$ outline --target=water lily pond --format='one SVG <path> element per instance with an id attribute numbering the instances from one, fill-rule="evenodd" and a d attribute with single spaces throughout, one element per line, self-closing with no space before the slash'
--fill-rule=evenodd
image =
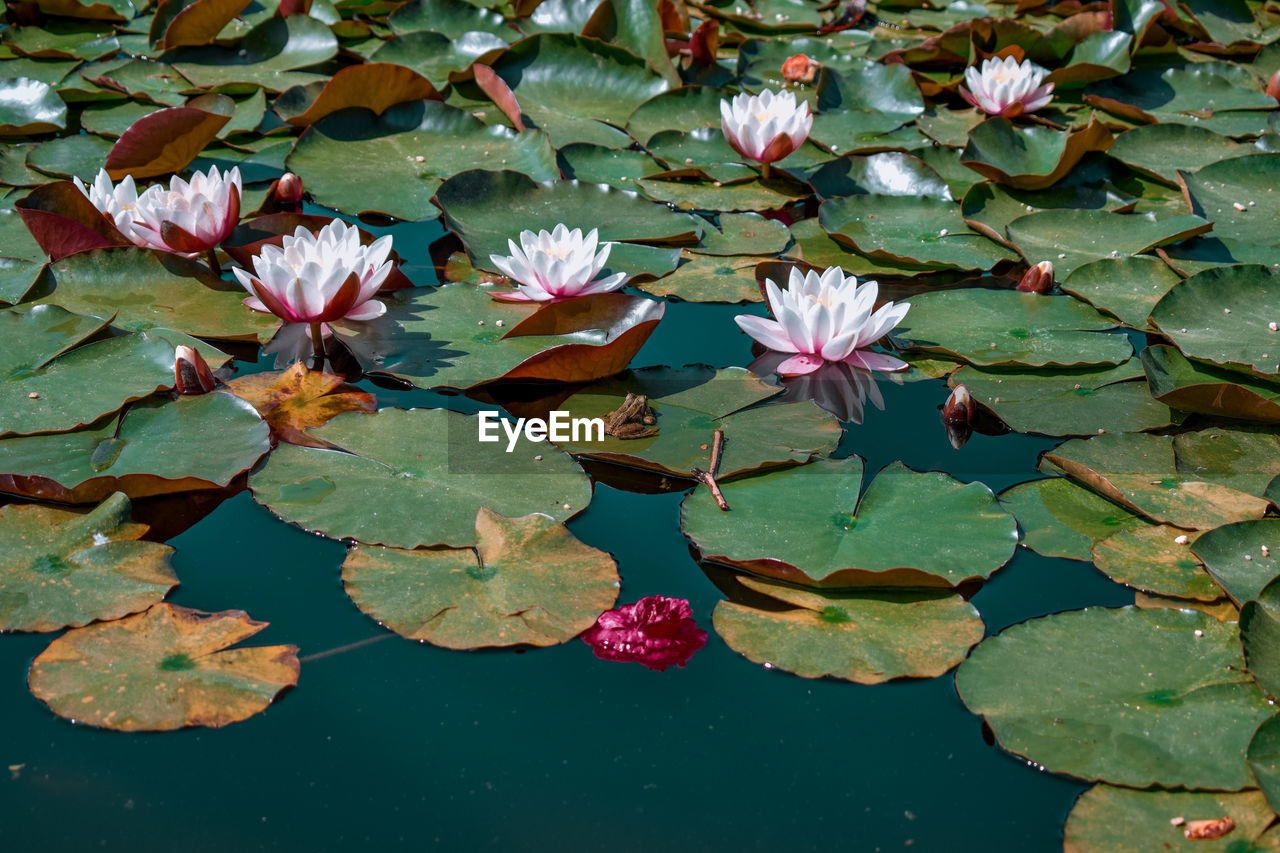
<path id="1" fill-rule="evenodd" d="M 1059 3 L 575 0 L 27 0 L 7 4 L 0 49 L 0 840 L 13 850 L 652 850 L 1275 851 L 1280 841 L 1280 8 L 1257 0 Z"/>

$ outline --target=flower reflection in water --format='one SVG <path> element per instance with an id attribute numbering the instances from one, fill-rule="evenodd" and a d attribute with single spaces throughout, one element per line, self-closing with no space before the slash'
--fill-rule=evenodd
<path id="1" fill-rule="evenodd" d="M 900 385 L 904 382 L 901 374 L 873 368 L 880 362 L 870 360 L 863 364 L 855 364 L 849 361 L 827 362 L 811 373 L 784 378 L 782 382 L 784 393 L 776 400 L 791 402 L 810 400 L 843 422 L 858 424 L 863 422 L 866 405 L 868 401 L 878 410 L 884 411 L 885 403 L 878 384 L 883 379 Z M 748 366 L 749 370 L 757 376 L 768 378 L 791 354 L 767 351 Z M 866 352 L 870 356 L 881 355 L 873 352 Z"/>

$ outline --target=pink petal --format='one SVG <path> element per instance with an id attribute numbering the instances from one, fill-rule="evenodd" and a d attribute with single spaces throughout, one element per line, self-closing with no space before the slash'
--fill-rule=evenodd
<path id="1" fill-rule="evenodd" d="M 817 370 L 827 362 L 819 356 L 811 354 L 797 354 L 778 365 L 777 372 L 783 376 L 798 376 L 807 374 Z"/>

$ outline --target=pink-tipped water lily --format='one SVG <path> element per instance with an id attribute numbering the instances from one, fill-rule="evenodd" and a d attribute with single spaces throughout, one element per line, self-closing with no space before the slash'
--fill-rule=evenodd
<path id="1" fill-rule="evenodd" d="M 372 320 L 385 312 L 385 305 L 373 298 L 391 271 L 392 263 L 388 260 L 393 238 L 385 236 L 366 246 L 361 243 L 359 230 L 335 219 L 314 233 L 299 225 L 293 235 L 285 235 L 281 246 L 265 245 L 253 259 L 254 273 L 237 268 L 234 273 L 238 281 L 251 295 L 244 303 L 252 309 L 272 313 L 288 323 L 322 324 L 339 320 Z"/>
<path id="2" fill-rule="evenodd" d="M 612 291 L 622 287 L 628 277 L 624 272 L 597 279 L 609 256 L 612 243 L 599 244 L 598 231 L 594 228 L 585 235 L 580 229 L 569 230 L 564 224 L 559 224 L 550 232 L 542 230 L 537 233 L 527 230 L 520 233 L 520 245 L 509 239 L 510 256 L 490 255 L 491 262 L 515 283 L 520 290 L 492 294 L 496 299 L 514 302 L 541 302 Z"/>
<path id="3" fill-rule="evenodd" d="M 137 205 L 138 199 L 135 183 L 132 176 L 126 176 L 117 184 L 113 184 L 106 170 L 101 169 L 92 184 L 87 187 L 77 176 L 72 178 L 74 184 L 104 216 L 111 219 L 121 234 L 139 246 L 148 247 L 148 243 L 143 237 L 136 234 L 134 227 L 138 219 Z"/>
<path id="4" fill-rule="evenodd" d="M 194 257 L 215 248 L 233 232 L 239 220 L 242 184 L 238 166 L 223 174 L 214 166 L 207 173 L 196 171 L 189 182 L 177 177 L 172 178 L 168 189 L 158 185 L 151 187 L 137 197 L 133 240 L 143 245 L 188 257 Z"/>
<path id="5" fill-rule="evenodd" d="M 815 371 L 826 362 L 844 362 L 863 369 L 892 371 L 907 368 L 907 363 L 894 357 L 866 349 L 898 325 L 907 313 L 910 303 L 888 303 L 874 311 L 879 288 L 875 280 L 860 284 L 855 276 L 846 276 L 839 267 L 830 267 L 820 275 L 814 271 L 803 274 L 793 266 L 786 291 L 782 290 L 769 278 L 765 283 L 768 303 L 775 319 L 740 314 L 734 319 L 743 331 L 772 351 L 795 354 L 778 365 L 777 371 L 784 376 L 802 375 Z"/>
<path id="6" fill-rule="evenodd" d="M 783 159 L 798 149 L 808 136 L 813 120 L 808 103 L 798 104 L 793 93 L 785 91 L 776 94 L 766 88 L 759 95 L 739 94 L 730 101 L 722 100 L 720 106 L 723 132 L 730 145 L 742 156 L 767 164 Z"/>
<path id="7" fill-rule="evenodd" d="M 984 61 L 980 69 L 972 66 L 966 69 L 965 76 L 968 87 L 960 86 L 958 91 L 970 103 L 990 115 L 1010 117 L 1035 111 L 1047 105 L 1052 100 L 1053 82 L 1043 83 L 1047 70 L 1027 60 L 1020 63 L 1010 55 L 1003 58 L 990 58 Z"/>

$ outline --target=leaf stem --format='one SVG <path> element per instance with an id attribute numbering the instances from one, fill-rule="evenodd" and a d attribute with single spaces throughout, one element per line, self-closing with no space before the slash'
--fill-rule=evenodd
<path id="1" fill-rule="evenodd" d="M 220 278 L 222 275 L 222 270 L 216 254 L 216 249 L 210 248 L 206 255 L 209 266 L 212 272 Z"/>
<path id="2" fill-rule="evenodd" d="M 766 181 L 770 179 L 771 175 L 771 167 L 770 163 L 765 162 L 760 165 L 762 166 L 761 173 L 761 180 Z"/>
<path id="3" fill-rule="evenodd" d="M 325 354 L 322 327 L 321 322 L 312 322 L 310 325 L 310 331 L 313 347 L 314 362 L 313 369 L 322 372 L 324 368 Z"/>

